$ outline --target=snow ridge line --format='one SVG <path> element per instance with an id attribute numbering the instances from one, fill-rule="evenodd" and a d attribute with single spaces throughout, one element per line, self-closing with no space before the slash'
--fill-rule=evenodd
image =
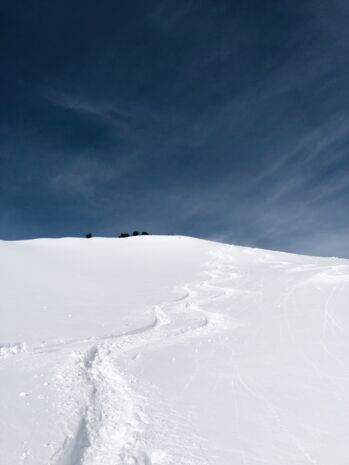
<path id="1" fill-rule="evenodd" d="M 186 292 L 182 298 L 154 306 L 155 324 L 146 331 L 120 336 L 114 342 L 106 341 L 101 344 L 95 344 L 83 353 L 73 353 L 73 365 L 61 373 L 60 377 L 71 406 L 79 420 L 75 433 L 68 438 L 60 449 L 53 456 L 49 464 L 56 465 L 136 465 L 175 464 L 165 452 L 160 451 L 161 461 L 158 460 L 159 450 L 149 454 L 143 439 L 146 426 L 149 421 L 145 412 L 145 399 L 134 390 L 135 381 L 118 367 L 118 359 L 130 352 L 154 346 L 161 341 L 161 345 L 176 344 L 188 339 L 211 334 L 228 328 L 231 323 L 221 314 L 206 310 L 202 306 L 228 295 L 230 289 L 216 284 L 238 277 L 235 267 L 226 263 L 222 264 L 223 256 L 220 249 L 212 251 L 213 259 L 206 264 L 205 275 L 210 277 L 203 281 L 191 283 L 180 288 Z M 77 392 L 84 399 L 83 407 L 76 411 L 76 398 L 72 398 L 72 394 Z"/>

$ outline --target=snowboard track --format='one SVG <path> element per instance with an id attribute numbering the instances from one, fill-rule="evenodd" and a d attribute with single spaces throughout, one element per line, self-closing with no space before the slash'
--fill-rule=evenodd
<path id="1" fill-rule="evenodd" d="M 203 279 L 187 284 L 176 289 L 184 292 L 181 298 L 153 306 L 154 323 L 142 329 L 131 331 L 123 335 L 109 336 L 95 340 L 88 348 L 72 352 L 68 365 L 64 365 L 57 376 L 57 390 L 61 392 L 70 411 L 74 412 L 72 419 L 66 419 L 66 438 L 62 445 L 52 455 L 49 465 L 173 465 L 179 463 L 164 450 L 160 450 L 146 440 L 147 425 L 156 412 L 150 412 L 145 398 L 137 392 L 137 381 L 122 369 L 119 362 L 121 357 L 129 356 L 133 359 L 137 358 L 138 354 L 159 345 L 164 346 L 181 343 L 193 338 L 214 335 L 229 328 L 235 323 L 222 315 L 205 309 L 211 303 L 218 299 L 223 299 L 234 291 L 231 284 L 233 280 L 239 279 L 240 274 L 227 255 L 221 253 L 230 246 L 222 246 L 211 251 L 212 260 L 204 264 L 202 273 Z M 204 454 L 199 450 L 192 454 L 188 447 L 188 456 L 183 465 L 208 465 Z M 81 344 L 91 343 L 92 338 L 73 342 Z M 231 286 L 223 287 L 228 280 Z"/>

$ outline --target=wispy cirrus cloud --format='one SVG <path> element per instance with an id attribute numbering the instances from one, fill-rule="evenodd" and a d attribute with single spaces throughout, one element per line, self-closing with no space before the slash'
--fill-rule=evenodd
<path id="1" fill-rule="evenodd" d="M 87 99 L 80 96 L 75 96 L 64 92 L 51 89 L 50 90 L 46 89 L 42 94 L 44 98 L 48 100 L 51 104 L 64 109 L 90 116 L 98 118 L 104 121 L 105 123 L 113 125 L 117 124 L 120 125 L 126 125 L 128 122 L 131 116 L 124 108 L 120 108 L 113 104 L 103 101 L 98 101 L 91 99 Z"/>
<path id="2" fill-rule="evenodd" d="M 121 228 L 144 228 L 156 232 L 181 233 L 228 240 L 237 243 L 311 253 L 330 254 L 335 243 L 341 244 L 343 254 L 347 254 L 346 240 L 348 220 L 344 212 L 348 201 L 349 143 L 348 124 L 349 91 L 347 83 L 349 59 L 345 49 L 349 31 L 347 19 L 348 7 L 344 0 L 273 2 L 266 6 L 259 1 L 243 2 L 194 0 L 181 5 L 173 0 L 144 2 L 129 3 L 108 2 L 99 10 L 84 2 L 45 8 L 45 21 L 38 15 L 26 13 L 23 33 L 12 37 L 10 51 L 2 53 L 3 65 L 8 72 L 6 91 L 2 93 L 0 153 L 0 204 L 4 220 L 0 225 L 0 234 L 23 237 L 25 218 L 31 235 L 81 234 L 81 228 L 96 229 L 99 234 L 113 233 Z M 16 18 L 15 9 L 8 0 L 8 7 Z M 77 17 L 83 26 L 77 35 Z"/>

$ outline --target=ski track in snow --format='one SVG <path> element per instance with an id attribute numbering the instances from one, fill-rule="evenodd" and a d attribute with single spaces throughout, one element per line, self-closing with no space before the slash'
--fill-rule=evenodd
<path id="1" fill-rule="evenodd" d="M 204 264 L 197 280 L 174 289 L 183 295 L 175 300 L 152 306 L 153 317 L 146 325 L 124 332 L 112 332 L 100 337 L 93 336 L 77 339 L 58 340 L 54 343 L 31 346 L 22 342 L 0 345 L 0 362 L 13 356 L 17 360 L 51 352 L 62 354 L 62 363 L 52 383 L 57 395 L 57 404 L 62 410 L 59 418 L 65 438 L 60 445 L 52 443 L 55 448 L 47 465 L 209 465 L 204 441 L 192 433 L 186 424 L 186 420 L 170 408 L 160 396 L 147 396 L 147 390 L 151 391 L 151 387 L 143 386 L 139 389 L 135 378 L 126 371 L 127 364 L 149 351 L 187 342 L 195 338 L 210 337 L 238 327 L 244 324 L 234 320 L 232 314 L 238 315 L 245 310 L 240 308 L 224 314 L 212 311 L 216 302 L 240 293 L 252 293 L 263 296 L 263 276 L 260 281 L 260 288 L 240 288 L 238 281 L 246 278 L 241 273 L 232 254 L 233 246 L 224 245 L 211 250 L 212 259 Z M 294 290 L 306 284 L 334 286 L 325 301 L 321 333 L 321 340 L 324 353 L 336 363 L 345 365 L 327 346 L 327 335 L 334 329 L 341 338 L 341 326 L 331 305 L 331 301 L 349 281 L 349 265 L 324 266 L 310 263 L 300 264 L 281 260 L 270 254 L 259 250 L 246 249 L 243 253 L 250 257 L 255 264 L 263 264 L 290 274 L 284 297 L 281 302 L 280 341 L 284 332 L 290 342 L 295 338 L 289 320 L 289 301 Z M 249 382 L 236 360 L 234 389 L 242 388 L 244 393 L 263 406 L 279 429 L 285 433 L 303 463 L 316 464 L 316 460 L 289 427 L 278 407 L 263 391 Z M 307 364 L 322 376 L 329 376 L 316 367 L 316 361 L 305 359 Z M 304 273 L 304 279 L 296 283 L 292 282 L 292 273 Z M 241 449 L 242 463 L 247 463 L 249 451 Z M 236 397 L 236 422 L 239 422 L 239 405 Z M 161 425 L 161 432 L 154 433 L 153 424 Z M 252 462 L 260 462 L 256 454 Z"/>
<path id="2" fill-rule="evenodd" d="M 221 299 L 233 292 L 231 287 L 224 287 L 224 281 L 230 281 L 240 276 L 235 266 L 228 262 L 229 257 L 223 255 L 220 248 L 212 251 L 213 260 L 207 263 L 204 271 L 205 279 L 182 287 L 184 294 L 180 299 L 154 306 L 154 325 L 116 337 L 108 336 L 108 340 L 98 340 L 85 351 L 73 352 L 69 366 L 64 367 L 57 377 L 57 388 L 63 392 L 70 411 L 75 411 L 75 431 L 68 425 L 69 432 L 63 444 L 52 456 L 49 465 L 173 465 L 178 463 L 176 457 L 172 457 L 167 450 L 150 449 L 145 440 L 147 426 L 153 416 L 146 411 L 147 400 L 137 392 L 135 380 L 118 367 L 118 359 L 129 352 L 135 352 L 134 358 L 143 350 L 158 345 L 178 344 L 191 338 L 213 334 L 231 327 L 234 321 L 226 319 L 223 315 L 206 310 L 202 307 L 217 299 Z M 207 464 L 200 443 L 195 446 L 188 442 L 185 462 L 181 458 L 181 463 L 189 465 Z M 74 341 L 81 343 L 85 341 Z"/>

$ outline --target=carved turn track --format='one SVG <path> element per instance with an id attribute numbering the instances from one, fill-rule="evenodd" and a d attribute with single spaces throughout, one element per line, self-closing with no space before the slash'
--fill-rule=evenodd
<path id="1" fill-rule="evenodd" d="M 135 380 L 119 367 L 118 360 L 130 352 L 136 357 L 142 352 L 157 345 L 179 344 L 188 339 L 211 334 L 231 327 L 232 323 L 221 314 L 204 309 L 214 300 L 223 298 L 231 291 L 231 287 L 224 288 L 224 282 L 240 276 L 233 265 L 223 261 L 221 250 L 212 251 L 212 260 L 206 264 L 202 273 L 205 279 L 183 286 L 184 294 L 180 299 L 154 306 L 155 324 L 135 334 L 130 334 L 94 344 L 86 350 L 72 353 L 70 365 L 65 367 L 58 376 L 58 387 L 63 393 L 71 409 L 74 413 L 72 422 L 76 424 L 75 431 L 69 433 L 65 442 L 55 453 L 51 460 L 51 465 L 133 465 L 174 464 L 167 451 L 149 450 L 145 440 L 147 425 L 151 420 L 146 412 L 147 400 L 137 392 Z M 204 458 L 199 463 L 197 455 L 195 465 L 207 463 Z M 82 407 L 80 398 L 84 399 Z"/>

